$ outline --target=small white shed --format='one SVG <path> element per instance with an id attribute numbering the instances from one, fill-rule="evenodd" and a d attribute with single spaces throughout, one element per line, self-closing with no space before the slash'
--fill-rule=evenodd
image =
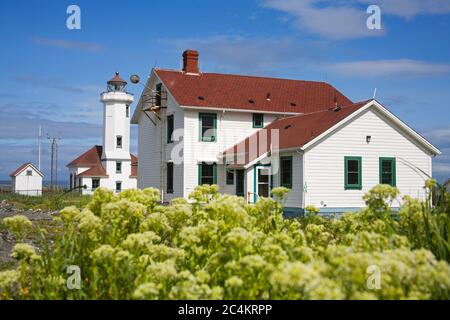
<path id="1" fill-rule="evenodd" d="M 43 175 L 41 171 L 37 169 L 34 165 L 30 163 L 26 163 L 17 168 L 15 171 L 10 174 L 12 181 L 12 192 L 24 195 L 33 196 L 41 196 L 42 194 Z"/>

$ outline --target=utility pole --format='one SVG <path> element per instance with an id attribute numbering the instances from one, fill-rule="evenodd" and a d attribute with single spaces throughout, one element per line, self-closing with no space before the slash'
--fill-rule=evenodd
<path id="1" fill-rule="evenodd" d="M 56 190 L 58 186 L 57 173 L 58 166 L 57 165 L 58 142 L 61 138 L 51 137 L 47 137 L 51 142 L 51 188 Z"/>

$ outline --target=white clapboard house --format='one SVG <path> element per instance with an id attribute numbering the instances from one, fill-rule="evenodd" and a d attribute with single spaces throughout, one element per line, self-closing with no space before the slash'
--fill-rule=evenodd
<path id="1" fill-rule="evenodd" d="M 19 167 L 10 174 L 11 180 L 12 192 L 17 193 L 22 195 L 33 196 L 41 196 L 42 194 L 43 177 L 44 177 L 43 173 L 36 167 L 30 163 L 25 163 Z"/>
<path id="2" fill-rule="evenodd" d="M 356 210 L 365 206 L 362 197 L 370 188 L 380 183 L 397 186 L 403 195 L 424 198 L 424 182 L 432 173 L 432 160 L 440 151 L 375 100 L 353 102 L 328 83 L 200 72 L 197 51 L 188 50 L 183 53 L 183 70 L 153 69 L 131 120 L 138 128 L 138 188 L 155 187 L 161 190 L 165 202 L 177 197 L 187 197 L 198 184 L 217 184 L 222 192 L 244 197 L 251 203 L 262 197 L 268 197 L 272 187 L 283 186 L 290 188 L 285 210 L 288 215 L 301 214 L 307 205 L 315 205 L 324 213 L 338 213 Z"/>
<path id="3" fill-rule="evenodd" d="M 101 101 L 103 105 L 103 145 L 98 145 L 94 146 L 69 163 L 67 166 L 69 170 L 69 185 L 71 189 L 77 189 L 83 194 L 92 194 L 96 188 L 101 187 L 107 188 L 116 192 L 128 189 L 135 189 L 137 186 L 137 157 L 130 153 L 130 106 L 134 99 L 133 95 L 125 91 L 127 82 L 120 78 L 117 72 L 115 77 L 107 82 L 107 91 L 101 94 Z"/>

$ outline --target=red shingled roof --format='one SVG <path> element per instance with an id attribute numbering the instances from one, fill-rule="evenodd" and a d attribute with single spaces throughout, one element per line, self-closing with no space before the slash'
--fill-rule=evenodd
<path id="1" fill-rule="evenodd" d="M 77 176 L 83 177 L 108 177 L 104 168 L 102 164 L 101 158 L 102 154 L 102 146 L 96 145 L 75 159 L 66 166 L 69 167 L 91 167 Z M 131 173 L 130 177 L 137 177 L 137 166 L 138 160 L 136 156 L 130 153 L 131 159 Z"/>
<path id="2" fill-rule="evenodd" d="M 155 69 L 156 73 L 181 106 L 191 106 L 261 111 L 268 112 L 301 113 L 309 113 L 333 107 L 337 103 L 341 105 L 348 105 L 353 102 L 328 83 L 321 82 L 294 80 L 249 76 L 209 73 L 201 73 L 197 75 L 191 75 L 178 71 Z"/>
<path id="3" fill-rule="evenodd" d="M 25 163 L 20 166 L 9 175 L 12 177 L 14 177 L 18 175 L 22 172 L 28 167 L 30 166 L 31 167 L 40 175 L 43 177 L 42 171 L 41 173 L 32 163 Z"/>
<path id="4" fill-rule="evenodd" d="M 276 120 L 263 129 L 248 137 L 244 140 L 230 148 L 226 150 L 223 154 L 234 154 L 234 163 L 240 165 L 245 165 L 265 154 L 270 151 L 271 139 L 271 130 L 279 130 L 279 150 L 294 148 L 300 148 L 344 119 L 367 104 L 371 100 L 368 100 L 345 106 L 335 110 L 331 109 L 325 110 L 303 115 L 293 116 Z M 251 151 L 250 145 L 254 146 L 255 149 Z"/>

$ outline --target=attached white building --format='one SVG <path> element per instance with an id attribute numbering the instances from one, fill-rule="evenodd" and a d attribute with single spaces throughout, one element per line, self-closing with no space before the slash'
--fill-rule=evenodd
<path id="1" fill-rule="evenodd" d="M 104 187 L 118 192 L 128 189 L 135 189 L 137 186 L 137 158 L 130 151 L 130 106 L 134 99 L 132 94 L 126 92 L 126 86 L 127 82 L 121 79 L 117 72 L 115 77 L 107 82 L 107 92 L 101 93 L 101 101 L 103 104 L 103 122 L 104 126 L 102 146 L 96 145 L 72 161 L 67 166 L 69 169 L 69 183 L 71 189 L 79 188 L 83 194 L 92 194 L 95 189 L 99 187 Z"/>
<path id="2" fill-rule="evenodd" d="M 380 183 L 395 185 L 404 194 L 424 198 L 423 182 L 432 175 L 432 158 L 441 152 L 375 100 L 354 103 L 329 84 L 323 82 L 303 81 L 199 72 L 197 51 L 188 50 L 183 53 L 183 67 L 181 71 L 156 69 L 152 71 L 132 118 L 132 123 L 138 124 L 138 188 L 155 187 L 161 190 L 164 202 L 179 197 L 187 197 L 198 184 L 218 184 L 221 192 L 243 196 L 250 202 L 255 202 L 260 196 L 269 197 L 271 188 L 282 185 L 291 188 L 285 210 L 288 215 L 301 214 L 307 205 L 315 205 L 324 213 L 338 213 L 357 210 L 365 206 L 362 197 L 370 188 Z"/>
<path id="3" fill-rule="evenodd" d="M 20 194 L 30 196 L 41 196 L 42 194 L 43 175 L 41 171 L 32 164 L 27 162 L 19 167 L 13 172 L 10 175 L 12 179 L 12 192 Z"/>

